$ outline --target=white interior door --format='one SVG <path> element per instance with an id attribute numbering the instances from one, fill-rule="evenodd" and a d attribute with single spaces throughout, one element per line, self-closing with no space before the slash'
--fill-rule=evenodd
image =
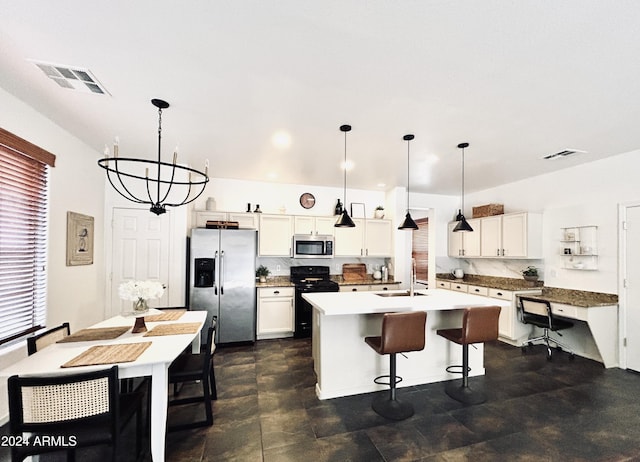
<path id="1" fill-rule="evenodd" d="M 640 263 L 640 219 L 640 204 L 626 208 L 626 229 L 624 233 L 625 248 L 623 268 L 624 273 L 622 276 L 625 281 L 624 293 L 626 320 L 626 368 L 640 372 Z"/>
<path id="2" fill-rule="evenodd" d="M 146 209 L 113 208 L 113 215 L 112 272 L 111 279 L 111 315 L 119 314 L 123 309 L 127 310 L 131 308 L 131 302 L 120 300 L 118 293 L 118 288 L 121 283 L 131 280 L 150 280 L 159 281 L 166 285 L 166 289 L 162 298 L 150 301 L 150 306 L 168 306 L 170 288 L 168 284 L 169 278 L 170 230 L 168 214 L 157 216 Z"/>

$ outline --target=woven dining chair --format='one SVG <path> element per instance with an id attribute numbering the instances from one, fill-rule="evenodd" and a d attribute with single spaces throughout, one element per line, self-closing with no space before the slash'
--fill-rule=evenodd
<path id="1" fill-rule="evenodd" d="M 106 444 L 112 447 L 112 458 L 114 462 L 118 460 L 118 452 L 121 442 L 120 432 L 131 418 L 136 414 L 136 454 L 140 456 L 142 429 L 142 393 L 120 394 L 118 388 L 118 367 L 114 366 L 108 369 L 91 372 L 53 376 L 31 377 L 12 376 L 8 380 L 9 409 L 10 419 L 9 427 L 12 435 L 24 438 L 30 444 L 14 445 L 11 448 L 12 461 L 22 461 L 28 456 L 51 452 L 66 451 L 68 460 L 75 461 L 77 449 L 86 447 Z"/>
<path id="2" fill-rule="evenodd" d="M 31 355 L 44 348 L 70 335 L 70 324 L 66 322 L 58 326 L 50 329 L 32 337 L 27 337 L 27 343 L 28 355 Z"/>

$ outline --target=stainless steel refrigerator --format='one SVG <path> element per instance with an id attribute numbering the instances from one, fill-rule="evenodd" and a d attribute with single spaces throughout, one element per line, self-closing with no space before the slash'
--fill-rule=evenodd
<path id="1" fill-rule="evenodd" d="M 255 341 L 256 325 L 256 304 L 255 267 L 257 234 L 255 230 L 224 230 L 198 228 L 191 231 L 189 259 L 189 304 L 191 310 L 208 310 L 207 322 L 210 322 L 213 316 L 217 316 L 216 343 Z"/>

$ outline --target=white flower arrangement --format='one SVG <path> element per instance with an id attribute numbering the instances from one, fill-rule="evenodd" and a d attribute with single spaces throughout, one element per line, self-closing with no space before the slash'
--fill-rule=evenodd
<path id="1" fill-rule="evenodd" d="M 162 297 L 165 289 L 164 285 L 158 281 L 148 281 L 130 281 L 120 284 L 119 289 L 119 295 L 121 299 L 134 301 L 154 299 Z"/>

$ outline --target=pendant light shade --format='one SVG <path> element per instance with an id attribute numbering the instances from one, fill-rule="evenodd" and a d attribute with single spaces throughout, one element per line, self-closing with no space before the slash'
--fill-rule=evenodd
<path id="1" fill-rule="evenodd" d="M 351 131 L 352 126 L 348 125 L 341 125 L 340 129 L 344 134 L 344 199 L 344 209 L 342 213 L 334 225 L 336 227 L 355 227 L 355 224 L 349 215 L 346 208 L 347 201 L 346 200 L 346 186 L 347 168 L 346 164 L 347 158 L 347 132 Z"/>
<path id="2" fill-rule="evenodd" d="M 407 141 L 407 212 L 404 220 L 398 229 L 403 230 L 415 230 L 419 229 L 417 224 L 412 218 L 409 211 L 409 183 L 410 155 L 410 141 L 414 139 L 414 134 L 408 134 L 403 136 L 403 140 Z"/>
<path id="3" fill-rule="evenodd" d="M 469 145 L 469 143 L 460 143 L 457 147 L 462 150 L 462 180 L 461 203 L 461 209 L 459 209 L 456 217 L 457 225 L 454 227 L 453 232 L 470 232 L 474 230 L 469 224 L 464 216 L 463 212 L 464 208 L 464 151 Z"/>

